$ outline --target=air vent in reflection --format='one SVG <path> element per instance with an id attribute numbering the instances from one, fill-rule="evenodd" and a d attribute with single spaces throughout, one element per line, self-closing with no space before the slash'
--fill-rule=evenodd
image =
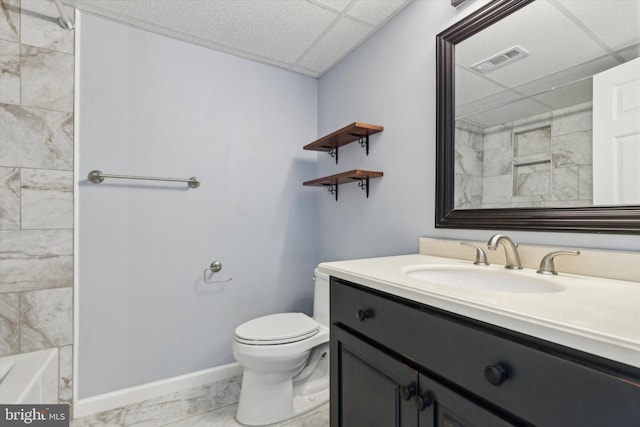
<path id="1" fill-rule="evenodd" d="M 483 60 L 471 66 L 472 69 L 484 73 L 505 65 L 522 58 L 526 57 L 529 53 L 519 46 L 515 46 L 491 57 Z"/>

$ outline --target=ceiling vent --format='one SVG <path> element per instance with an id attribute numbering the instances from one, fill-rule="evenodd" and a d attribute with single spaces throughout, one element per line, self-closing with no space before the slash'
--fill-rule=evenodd
<path id="1" fill-rule="evenodd" d="M 489 58 L 483 60 L 471 66 L 472 69 L 484 73 L 505 65 L 509 64 L 517 60 L 525 57 L 529 55 L 529 53 L 519 46 L 515 46 L 504 51 Z"/>

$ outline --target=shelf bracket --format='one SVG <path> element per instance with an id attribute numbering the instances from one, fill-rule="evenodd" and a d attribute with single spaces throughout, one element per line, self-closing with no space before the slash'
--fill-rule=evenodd
<path id="1" fill-rule="evenodd" d="M 362 148 L 365 148 L 366 154 L 368 157 L 369 153 L 369 135 L 361 135 L 353 133 L 350 133 L 350 135 L 358 138 L 358 140 L 357 141 Z"/>
<path id="2" fill-rule="evenodd" d="M 328 149 L 328 153 L 333 159 L 334 157 L 337 165 L 338 163 L 338 147 L 336 146 L 323 146 L 323 148 L 327 148 Z"/>
<path id="3" fill-rule="evenodd" d="M 322 184 L 327 187 L 328 190 L 331 195 L 335 195 L 335 201 L 338 201 L 338 184 Z"/>
<path id="4" fill-rule="evenodd" d="M 367 177 L 365 178 L 352 178 L 352 179 L 360 181 L 358 183 L 358 187 L 359 187 L 364 191 L 366 192 L 366 196 L 368 199 L 369 195 L 369 178 Z"/>

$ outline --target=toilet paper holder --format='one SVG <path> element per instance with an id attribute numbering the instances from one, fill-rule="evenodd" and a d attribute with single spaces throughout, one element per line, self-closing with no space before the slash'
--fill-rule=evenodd
<path id="1" fill-rule="evenodd" d="M 219 261 L 213 261 L 210 266 L 209 268 L 204 269 L 203 275 L 203 279 L 205 284 L 213 284 L 230 282 L 232 279 L 231 277 L 225 280 L 212 281 L 208 281 L 207 278 L 207 272 L 209 271 L 213 274 L 218 272 L 221 271 L 222 267 L 222 263 Z"/>

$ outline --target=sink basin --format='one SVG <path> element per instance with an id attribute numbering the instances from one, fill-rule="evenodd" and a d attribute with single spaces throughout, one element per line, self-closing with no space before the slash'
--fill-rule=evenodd
<path id="1" fill-rule="evenodd" d="M 454 265 L 422 265 L 404 268 L 403 273 L 411 277 L 431 283 L 446 286 L 498 292 L 517 293 L 548 293 L 559 292 L 564 289 L 557 285 L 532 277 L 523 271 L 513 270 L 500 270 L 489 267 Z"/>

